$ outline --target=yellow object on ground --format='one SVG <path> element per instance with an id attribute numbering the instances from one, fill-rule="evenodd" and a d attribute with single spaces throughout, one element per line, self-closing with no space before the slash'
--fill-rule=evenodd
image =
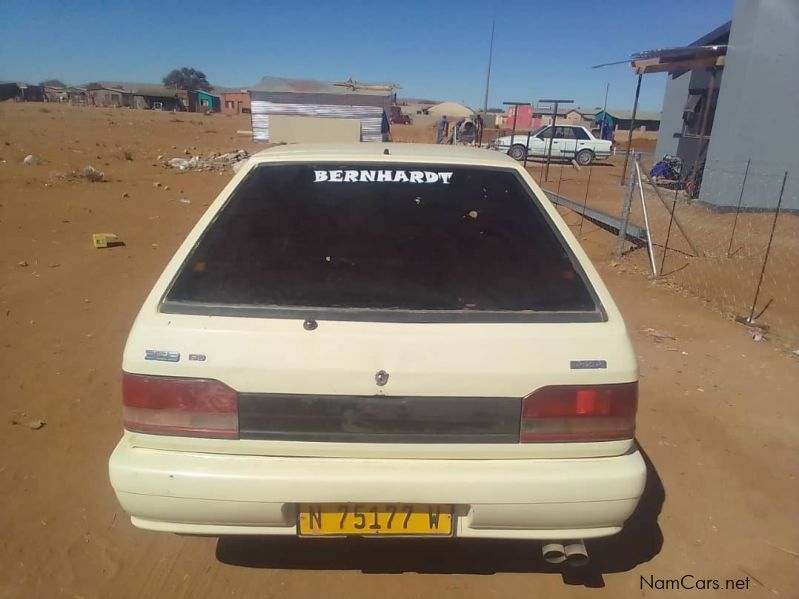
<path id="1" fill-rule="evenodd" d="M 117 245 L 122 245 L 122 243 L 119 239 L 117 235 L 112 233 L 94 233 L 92 237 L 93 244 L 95 248 L 105 248 Z"/>

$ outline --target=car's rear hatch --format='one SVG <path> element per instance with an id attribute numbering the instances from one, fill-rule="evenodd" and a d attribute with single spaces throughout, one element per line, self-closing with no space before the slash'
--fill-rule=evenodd
<path id="1" fill-rule="evenodd" d="M 131 374 L 220 380 L 237 393 L 238 441 L 222 441 L 229 451 L 315 455 L 450 455 L 454 447 L 471 457 L 519 455 L 523 397 L 538 389 L 552 385 L 591 386 L 636 381 L 635 360 L 620 319 L 612 317 L 552 217 L 515 169 L 377 164 L 284 163 L 259 166 L 248 175 L 178 267 L 154 310 L 143 309 L 128 341 L 123 367 Z M 573 442 L 524 449 L 523 455 L 577 455 Z M 583 454 L 604 455 L 599 443 L 583 443 Z"/>

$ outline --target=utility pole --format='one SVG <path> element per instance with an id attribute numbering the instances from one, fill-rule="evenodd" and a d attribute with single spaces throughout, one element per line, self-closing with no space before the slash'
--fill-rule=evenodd
<path id="1" fill-rule="evenodd" d="M 495 14 L 492 18 L 492 25 L 491 32 L 489 53 L 487 73 L 483 111 L 483 117 L 485 120 L 487 113 L 489 92 L 489 88 L 491 71 L 494 41 L 495 23 Z"/>
<path id="2" fill-rule="evenodd" d="M 606 90 L 602 114 L 602 121 L 600 125 L 600 138 L 604 139 L 603 133 L 605 128 L 607 104 L 609 89 L 609 81 L 606 85 Z"/>
<path id="3" fill-rule="evenodd" d="M 553 104 L 554 106 L 552 116 L 551 129 L 549 133 L 549 139 L 544 177 L 543 178 L 545 182 L 548 181 L 549 170 L 551 159 L 552 147 L 554 139 L 555 130 L 559 104 L 569 104 L 573 103 L 573 100 L 567 99 L 540 99 L 539 104 L 544 103 Z"/>

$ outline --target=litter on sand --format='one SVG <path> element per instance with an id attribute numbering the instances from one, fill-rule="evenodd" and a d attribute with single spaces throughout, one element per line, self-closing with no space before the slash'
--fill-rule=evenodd
<path id="1" fill-rule="evenodd" d="M 121 241 L 116 234 L 110 233 L 94 233 L 92 237 L 93 246 L 98 249 L 124 245 L 124 242 Z"/>
<path id="2" fill-rule="evenodd" d="M 665 340 L 676 340 L 676 337 L 667 331 L 663 330 L 659 330 L 651 328 L 646 328 L 641 331 L 651 337 L 652 337 L 655 342 L 661 342 Z"/>

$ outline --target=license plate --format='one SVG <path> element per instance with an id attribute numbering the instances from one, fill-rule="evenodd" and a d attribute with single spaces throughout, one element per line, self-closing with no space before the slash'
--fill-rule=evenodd
<path id="1" fill-rule="evenodd" d="M 404 535 L 447 536 L 452 534 L 452 505 L 394 504 L 370 504 L 303 504 L 299 505 L 298 524 L 298 533 L 303 536 L 348 535 Z"/>

